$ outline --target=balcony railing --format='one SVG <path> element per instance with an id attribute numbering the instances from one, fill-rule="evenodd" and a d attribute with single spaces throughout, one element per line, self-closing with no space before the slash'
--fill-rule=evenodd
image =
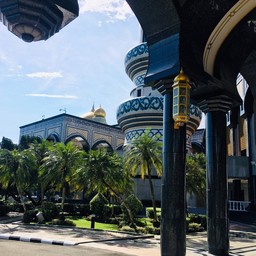
<path id="1" fill-rule="evenodd" d="M 250 204 L 250 202 L 248 201 L 229 201 L 229 211 L 247 211 L 247 209 Z"/>

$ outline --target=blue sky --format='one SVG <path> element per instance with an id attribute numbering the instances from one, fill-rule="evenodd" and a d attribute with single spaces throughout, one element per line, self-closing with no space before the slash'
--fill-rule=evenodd
<path id="1" fill-rule="evenodd" d="M 43 116 L 46 118 L 60 114 L 60 109 L 66 109 L 68 114 L 79 116 L 86 112 L 90 111 L 93 104 L 97 107 L 101 105 L 106 111 L 108 124 L 116 124 L 116 111 L 119 104 L 128 98 L 133 86 L 124 69 L 124 59 L 127 52 L 139 43 L 140 35 L 140 25 L 127 4 L 124 0 L 79 0 L 80 12 L 79 17 L 65 27 L 58 33 L 46 41 L 26 43 L 10 33 L 4 25 L 0 22 L 0 94 L 1 100 L 0 115 L 1 119 L 0 134 L 0 141 L 4 137 L 10 138 L 13 142 L 18 143 L 19 137 L 19 127 L 29 123 L 41 120 Z"/>

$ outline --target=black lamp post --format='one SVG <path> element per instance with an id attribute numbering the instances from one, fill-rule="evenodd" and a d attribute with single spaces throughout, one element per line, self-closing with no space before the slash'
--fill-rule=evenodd
<path id="1" fill-rule="evenodd" d="M 186 123 L 189 119 L 189 115 L 190 87 L 188 78 L 181 69 L 180 74 L 174 78 L 173 83 L 170 81 L 162 81 L 164 89 L 165 87 L 164 102 L 164 120 L 163 131 L 164 135 L 163 148 L 163 165 L 162 186 L 161 237 L 161 256 L 186 256 L 186 206 L 185 199 L 186 195 L 185 184 L 185 168 L 186 146 Z"/>
<path id="2" fill-rule="evenodd" d="M 0 19 L 7 28 L 11 32 L 26 42 L 29 42 L 42 40 L 46 40 L 52 36 L 74 19 L 79 15 L 79 9 L 77 0 L 0 0 Z"/>

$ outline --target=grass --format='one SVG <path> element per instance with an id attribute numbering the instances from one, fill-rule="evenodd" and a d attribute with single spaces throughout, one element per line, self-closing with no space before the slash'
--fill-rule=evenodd
<path id="1" fill-rule="evenodd" d="M 70 216 L 65 219 L 73 221 L 75 223 L 76 227 L 81 228 L 91 228 L 91 221 L 89 221 L 84 218 L 79 218 Z M 111 224 L 105 223 L 95 222 L 95 224 L 94 228 L 97 229 L 108 230 L 113 231 L 117 231 L 118 229 L 118 225 L 116 224 Z"/>

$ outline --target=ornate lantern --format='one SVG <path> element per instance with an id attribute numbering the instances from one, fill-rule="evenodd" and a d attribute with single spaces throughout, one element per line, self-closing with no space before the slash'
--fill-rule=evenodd
<path id="1" fill-rule="evenodd" d="M 77 0 L 0 0 L 0 19 L 7 28 L 11 32 L 26 42 L 29 42 L 42 40 L 46 40 L 52 36 L 74 19 L 78 16 L 79 10 L 78 4 Z"/>
<path id="2" fill-rule="evenodd" d="M 180 125 L 181 126 L 188 122 L 189 118 L 190 102 L 190 87 L 191 87 L 189 83 L 190 82 L 189 78 L 185 75 L 182 68 L 179 75 L 175 77 L 173 85 L 172 84 L 173 90 L 173 118 L 175 123 L 173 128 L 178 129 Z"/>

